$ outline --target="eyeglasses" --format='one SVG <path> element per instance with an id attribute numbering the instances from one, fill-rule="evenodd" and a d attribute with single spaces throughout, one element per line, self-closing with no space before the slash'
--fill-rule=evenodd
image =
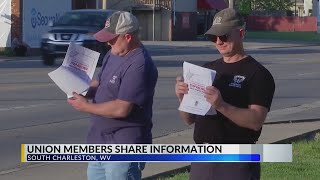
<path id="1" fill-rule="evenodd" d="M 210 41 L 214 42 L 215 43 L 216 43 L 218 38 L 221 40 L 219 41 L 226 42 L 227 42 L 229 37 L 230 36 L 226 34 L 226 35 L 219 36 L 213 35 L 211 35 L 208 37 Z"/>

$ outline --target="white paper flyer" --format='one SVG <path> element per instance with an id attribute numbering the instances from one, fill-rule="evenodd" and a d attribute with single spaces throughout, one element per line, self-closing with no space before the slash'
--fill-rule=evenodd
<path id="1" fill-rule="evenodd" d="M 73 97 L 72 93 L 75 92 L 79 94 L 85 95 L 89 87 L 94 74 L 99 57 L 100 53 L 94 51 L 76 44 L 70 42 L 70 44 L 62 65 L 57 69 L 47 74 L 55 83 L 60 89 L 66 93 L 68 98 Z"/>
<path id="2" fill-rule="evenodd" d="M 204 93 L 207 86 L 212 86 L 216 73 L 216 71 L 198 66 L 184 61 L 183 66 L 183 72 L 184 82 L 188 84 L 188 88 L 189 88 L 188 94 L 185 94 L 181 103 L 178 110 L 194 114 L 201 115 L 211 115 L 216 114 L 215 109 L 211 108 L 211 104 L 206 101 L 205 96 L 204 98 L 205 93 Z"/>

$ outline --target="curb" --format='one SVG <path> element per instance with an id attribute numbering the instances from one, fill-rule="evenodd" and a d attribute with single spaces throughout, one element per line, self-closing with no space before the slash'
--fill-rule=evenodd
<path id="1" fill-rule="evenodd" d="M 288 144 L 296 141 L 303 140 L 312 140 L 314 139 L 316 134 L 319 133 L 320 133 L 320 129 L 319 129 L 312 131 L 308 132 L 295 136 L 281 140 L 269 143 L 272 144 Z M 179 173 L 190 172 L 190 165 L 179 168 L 175 169 L 174 169 L 164 172 L 158 174 L 143 178 L 142 180 L 151 180 L 163 178 L 173 176 Z M 300 123 L 305 122 L 313 122 L 311 121 L 305 120 L 307 121 L 301 120 Z M 318 121 L 320 119 L 318 119 L 314 121 Z M 279 123 L 273 123 L 276 124 L 281 124 Z M 290 120 L 289 122 L 291 122 Z M 298 121 L 297 123 L 299 123 Z"/>
<path id="2" fill-rule="evenodd" d="M 0 61 L 17 61 L 24 60 L 22 61 L 29 60 L 39 59 L 42 57 L 40 56 L 28 56 L 22 57 L 14 56 L 10 57 L 4 56 L 0 56 Z"/>
<path id="3" fill-rule="evenodd" d="M 31 168 L 35 168 L 47 165 L 52 164 L 52 162 L 47 162 L 49 163 L 34 163 L 30 165 L 22 166 L 11 169 L 0 171 L 0 176 L 3 175 L 16 172 L 19 171 L 20 171 Z"/>
<path id="4" fill-rule="evenodd" d="M 174 177 L 174 175 L 179 173 L 183 173 L 187 171 L 189 172 L 190 170 L 190 165 L 182 167 L 175 169 L 174 169 L 161 173 L 147 177 L 141 179 L 144 180 L 153 180 L 162 178 L 166 177 L 170 177 L 168 176 L 173 175 Z"/>
<path id="5" fill-rule="evenodd" d="M 167 43 L 163 43 L 157 44 L 157 41 L 153 42 L 145 41 L 144 44 L 145 47 L 150 50 L 162 50 L 177 49 L 175 50 L 182 49 L 188 47 L 209 48 L 213 47 L 211 43 L 207 41 L 203 40 L 199 41 L 168 41 Z M 283 40 L 277 41 L 267 40 L 267 41 L 267 42 L 271 42 L 276 44 L 280 43 L 284 44 L 280 46 L 274 46 L 260 47 L 252 50 L 261 49 L 261 50 L 268 49 L 282 48 L 295 47 L 305 47 L 316 46 L 320 46 L 320 43 L 304 41 L 287 41 Z M 22 57 L 16 56 L 5 56 L 1 55 L 0 57 L 0 61 L 21 60 L 25 60 L 37 58 L 41 58 L 41 54 L 39 53 L 34 53 L 34 54 L 27 56 Z M 267 39 L 252 39 L 254 40 L 244 41 L 244 43 L 262 43 Z M 168 47 L 152 47 L 154 46 L 170 46 Z M 200 43 L 201 44 L 197 45 L 196 44 L 200 42 Z M 147 46 L 151 46 L 151 48 L 149 47 Z M 247 50 L 251 50 L 250 48 Z M 287 42 L 287 45 L 283 45 L 286 44 Z"/>
<path id="6" fill-rule="evenodd" d="M 271 122 L 267 122 L 263 123 L 266 125 L 279 124 L 286 124 L 297 123 L 312 122 L 320 121 L 320 119 L 316 118 L 318 119 L 309 119 L 295 120 L 291 120 L 279 121 Z"/>
<path id="7" fill-rule="evenodd" d="M 306 47 L 319 46 L 320 44 L 308 44 L 304 45 L 299 45 L 285 46 L 277 46 L 265 47 L 261 47 L 257 49 L 263 49 L 261 50 L 266 49 L 270 49 L 281 48 L 285 48 L 300 47 Z"/>
<path id="8" fill-rule="evenodd" d="M 313 140 L 315 139 L 315 135 L 320 132 L 320 129 L 319 129 L 312 131 L 308 132 L 295 136 L 281 140 L 275 142 L 269 143 L 272 144 L 286 144 L 291 143 L 296 141 L 305 140 Z"/>

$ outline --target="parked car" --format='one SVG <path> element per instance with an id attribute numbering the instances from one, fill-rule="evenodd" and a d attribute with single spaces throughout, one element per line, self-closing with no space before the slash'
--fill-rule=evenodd
<path id="1" fill-rule="evenodd" d="M 97 41 L 93 36 L 94 33 L 97 32 L 103 28 L 107 19 L 114 11 L 112 10 L 85 9 L 80 10 L 74 10 L 67 12 L 61 16 L 59 20 L 54 23 L 51 23 L 51 29 L 47 33 L 43 34 L 41 42 L 41 49 L 43 64 L 48 65 L 53 65 L 56 58 L 65 56 L 69 45 L 71 41 L 82 46 L 96 51 L 100 53 L 100 57 L 97 65 L 101 65 L 104 56 L 110 48 L 106 43 L 102 43 Z"/>

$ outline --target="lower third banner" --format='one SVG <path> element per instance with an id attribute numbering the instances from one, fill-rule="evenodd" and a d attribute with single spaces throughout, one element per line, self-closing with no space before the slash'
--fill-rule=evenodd
<path id="1" fill-rule="evenodd" d="M 111 161 L 126 162 L 124 161 L 133 162 L 167 162 L 260 162 L 260 154 L 105 154 L 107 155 L 101 154 L 27 154 L 26 159 L 22 159 L 22 162 L 56 162 L 54 161 L 60 162 L 65 161 L 65 162 L 98 161 Z"/>

